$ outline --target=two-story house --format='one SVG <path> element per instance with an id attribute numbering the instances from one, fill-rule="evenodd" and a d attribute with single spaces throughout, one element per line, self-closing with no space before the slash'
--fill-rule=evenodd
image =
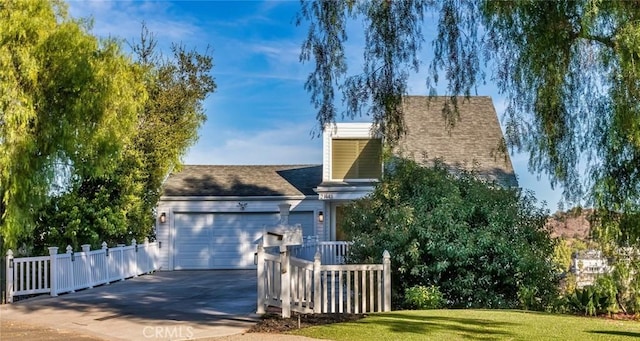
<path id="1" fill-rule="evenodd" d="M 183 170 L 168 177 L 158 206 L 157 239 L 162 243 L 160 259 L 162 270 L 192 269 L 240 269 L 253 268 L 256 243 L 262 235 L 265 226 L 275 226 L 285 214 L 290 224 L 301 224 L 304 236 L 312 236 L 320 240 L 341 240 L 344 236 L 340 226 L 342 207 L 352 200 L 360 198 L 371 192 L 383 174 L 383 138 L 375 134 L 370 123 L 337 123 L 326 127 L 323 136 L 323 165 L 184 166 Z M 406 96 L 403 101 L 405 116 L 406 134 L 392 151 L 393 155 L 412 158 L 426 165 L 439 158 L 451 169 L 474 169 L 478 175 L 506 186 L 518 186 L 509 156 L 504 151 L 502 134 L 495 109 L 489 97 L 459 98 L 459 117 L 451 127 L 451 121 L 444 118 L 442 110 L 446 98 L 440 97 Z M 281 211 L 283 204 L 289 204 L 290 210 Z"/>

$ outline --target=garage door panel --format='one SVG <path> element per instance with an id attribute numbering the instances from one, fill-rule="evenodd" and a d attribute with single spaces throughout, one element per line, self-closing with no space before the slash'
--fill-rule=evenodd
<path id="1" fill-rule="evenodd" d="M 225 259 L 233 259 L 237 258 L 238 254 L 238 250 L 230 250 L 232 249 L 224 251 L 225 250 L 218 250 L 215 252 L 215 256 L 213 258 L 214 260 Z M 255 250 L 250 254 L 251 258 L 251 259 L 253 263 L 253 259 L 255 251 Z M 243 258 L 247 257 L 246 254 L 243 254 Z"/>
<path id="2" fill-rule="evenodd" d="M 234 230 L 224 226 L 216 226 L 212 233 L 212 238 L 217 238 L 234 237 L 238 239 L 245 238 L 255 238 L 255 236 L 262 236 L 263 231 L 264 229 L 262 227 L 259 229 Z"/>
<path id="3" fill-rule="evenodd" d="M 212 259 L 212 268 L 219 269 L 231 269 L 229 268 L 237 269 L 241 268 L 246 269 L 251 268 L 255 268 L 253 252 L 250 254 L 246 254 L 241 257 L 237 257 L 237 253 L 219 256 Z"/>
<path id="4" fill-rule="evenodd" d="M 214 243 L 257 243 L 261 239 L 262 235 L 262 230 L 259 232 L 255 232 L 250 234 L 248 233 L 240 233 L 237 235 L 218 236 L 214 236 L 211 238 Z"/>
<path id="5" fill-rule="evenodd" d="M 180 262 L 174 265 L 176 270 L 191 270 L 198 269 L 196 270 L 212 269 L 208 258 L 194 257 L 181 257 Z"/>
<path id="6" fill-rule="evenodd" d="M 254 250 L 254 253 L 256 249 L 256 245 L 251 246 L 247 245 L 241 245 L 228 243 L 224 243 L 222 244 L 215 244 L 213 247 L 213 252 L 216 256 L 217 255 L 222 252 L 235 252 L 236 254 L 240 251 Z"/>
<path id="7" fill-rule="evenodd" d="M 213 219 L 213 214 L 193 213 L 192 214 L 188 213 L 179 213 L 174 216 L 174 223 L 176 227 L 195 227 L 193 228 L 211 226 Z"/>
<path id="8" fill-rule="evenodd" d="M 204 228 L 179 227 L 178 234 L 177 232 L 178 237 L 183 238 L 189 238 L 193 239 L 202 238 L 208 238 L 211 234 L 211 228 L 206 227 Z"/>
<path id="9" fill-rule="evenodd" d="M 246 227 L 243 229 L 233 228 L 226 226 L 220 226 L 216 225 L 212 234 L 213 237 L 226 237 L 230 236 L 238 238 L 248 238 L 252 237 L 256 235 L 262 235 L 264 228 L 262 227 L 254 229 L 250 227 Z"/>
<path id="10" fill-rule="evenodd" d="M 196 236 L 182 235 L 178 236 L 178 238 L 176 244 L 208 244 L 211 237 L 209 234 L 203 234 Z"/>
<path id="11" fill-rule="evenodd" d="M 210 268 L 210 260 L 211 248 L 210 241 L 212 229 L 211 224 L 213 215 L 209 214 L 193 214 L 181 213 L 174 216 L 175 233 L 174 240 L 174 254 L 179 256 L 174 258 L 174 269 L 206 269 Z"/>
<path id="12" fill-rule="evenodd" d="M 210 249 L 208 245 L 205 246 L 199 249 L 195 249 L 191 247 L 186 248 L 182 248 L 180 252 L 180 258 L 176 257 L 175 268 L 178 269 L 210 269 Z"/>

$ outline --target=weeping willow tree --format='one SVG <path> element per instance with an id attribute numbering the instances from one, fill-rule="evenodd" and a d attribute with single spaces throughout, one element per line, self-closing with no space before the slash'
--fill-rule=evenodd
<path id="1" fill-rule="evenodd" d="M 339 115 L 335 105 L 341 94 L 346 116 L 370 115 L 390 145 L 404 134 L 401 97 L 406 94 L 408 77 L 414 73 L 422 74 L 433 95 L 439 82 L 446 84 L 446 95 L 451 96 L 450 106 L 443 108 L 443 113 L 454 125 L 457 115 L 456 95 L 472 95 L 477 84 L 487 81 L 494 82 L 507 101 L 505 115 L 507 143 L 512 149 L 529 153 L 529 166 L 532 171 L 549 176 L 552 186 L 563 187 L 565 198 L 571 202 L 585 201 L 598 208 L 607 224 L 602 224 L 597 236 L 618 245 L 640 245 L 640 224 L 628 224 L 629 217 L 638 217 L 640 204 L 640 2 L 587 0 L 575 1 L 544 1 L 530 0 L 496 1 L 483 0 L 403 1 L 366 1 L 344 0 L 315 2 L 303 0 L 298 23 L 308 25 L 308 34 L 303 44 L 301 60 L 314 62 L 315 67 L 306 82 L 321 128 Z M 348 70 L 345 49 L 349 24 L 355 21 L 363 22 L 365 40 L 363 51 L 364 62 L 361 70 Z M 422 30 L 433 28 L 437 33 L 430 45 L 426 44 Z M 420 60 L 429 60 L 426 68 L 421 68 Z M 620 212 L 628 217 L 620 224 Z"/>
<path id="2" fill-rule="evenodd" d="M 30 236 L 33 232 L 35 214 L 60 182 L 73 176 L 98 176 L 111 172 L 122 146 L 129 142 L 129 132 L 133 129 L 147 94 L 140 79 L 142 72 L 120 49 L 118 44 L 112 40 L 100 40 L 88 33 L 88 23 L 72 19 L 67 14 L 65 4 L 59 1 L 29 1 L 3 1 L 0 5 L 0 230 L 5 242 L 4 248 L 15 248 L 18 240 Z"/>

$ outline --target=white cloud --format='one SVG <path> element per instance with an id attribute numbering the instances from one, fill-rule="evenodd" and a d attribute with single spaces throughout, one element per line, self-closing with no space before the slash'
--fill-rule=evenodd
<path id="1" fill-rule="evenodd" d="M 271 62 L 281 64 L 299 64 L 300 47 L 299 44 L 291 40 L 284 40 L 282 41 L 264 41 L 249 45 L 248 49 L 254 53 L 259 54 L 264 54 Z"/>
<path id="2" fill-rule="evenodd" d="M 172 4 L 168 2 L 156 1 L 92 1 L 69 1 L 69 10 L 71 15 L 76 18 L 93 18 L 93 34 L 102 37 L 115 37 L 130 40 L 139 38 L 143 20 L 151 32 L 155 34 L 159 42 L 186 42 L 197 41 L 203 33 L 199 27 L 193 24 L 193 18 L 183 16 L 179 17 L 170 13 Z"/>
<path id="3" fill-rule="evenodd" d="M 261 164 L 320 164 L 322 159 L 322 147 L 320 138 L 312 139 L 310 133 L 313 123 L 294 124 L 287 123 L 255 132 L 246 131 L 205 132 L 201 134 L 220 134 L 216 136 L 210 136 L 206 143 L 197 144 L 190 152 L 184 163 L 191 164 L 229 164 L 238 165 Z"/>
<path id="4" fill-rule="evenodd" d="M 246 79 L 263 78 L 289 80 L 304 82 L 311 70 L 311 64 L 303 64 L 299 62 L 300 47 L 299 42 L 295 38 L 287 39 L 256 39 L 250 40 L 227 37 L 211 38 L 214 49 L 214 59 L 216 66 L 214 73 L 221 75 L 229 75 L 236 79 Z"/>

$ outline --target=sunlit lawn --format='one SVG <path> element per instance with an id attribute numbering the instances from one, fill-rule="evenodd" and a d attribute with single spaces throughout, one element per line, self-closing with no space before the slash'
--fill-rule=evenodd
<path id="1" fill-rule="evenodd" d="M 336 340 L 398 340 L 402 341 L 417 340 L 587 340 L 640 340 L 640 322 L 550 314 L 510 310 L 425 310 L 423 311 L 400 311 L 388 313 L 372 314 L 366 318 L 353 322 L 312 327 L 294 331 L 294 334 L 316 338 Z"/>

